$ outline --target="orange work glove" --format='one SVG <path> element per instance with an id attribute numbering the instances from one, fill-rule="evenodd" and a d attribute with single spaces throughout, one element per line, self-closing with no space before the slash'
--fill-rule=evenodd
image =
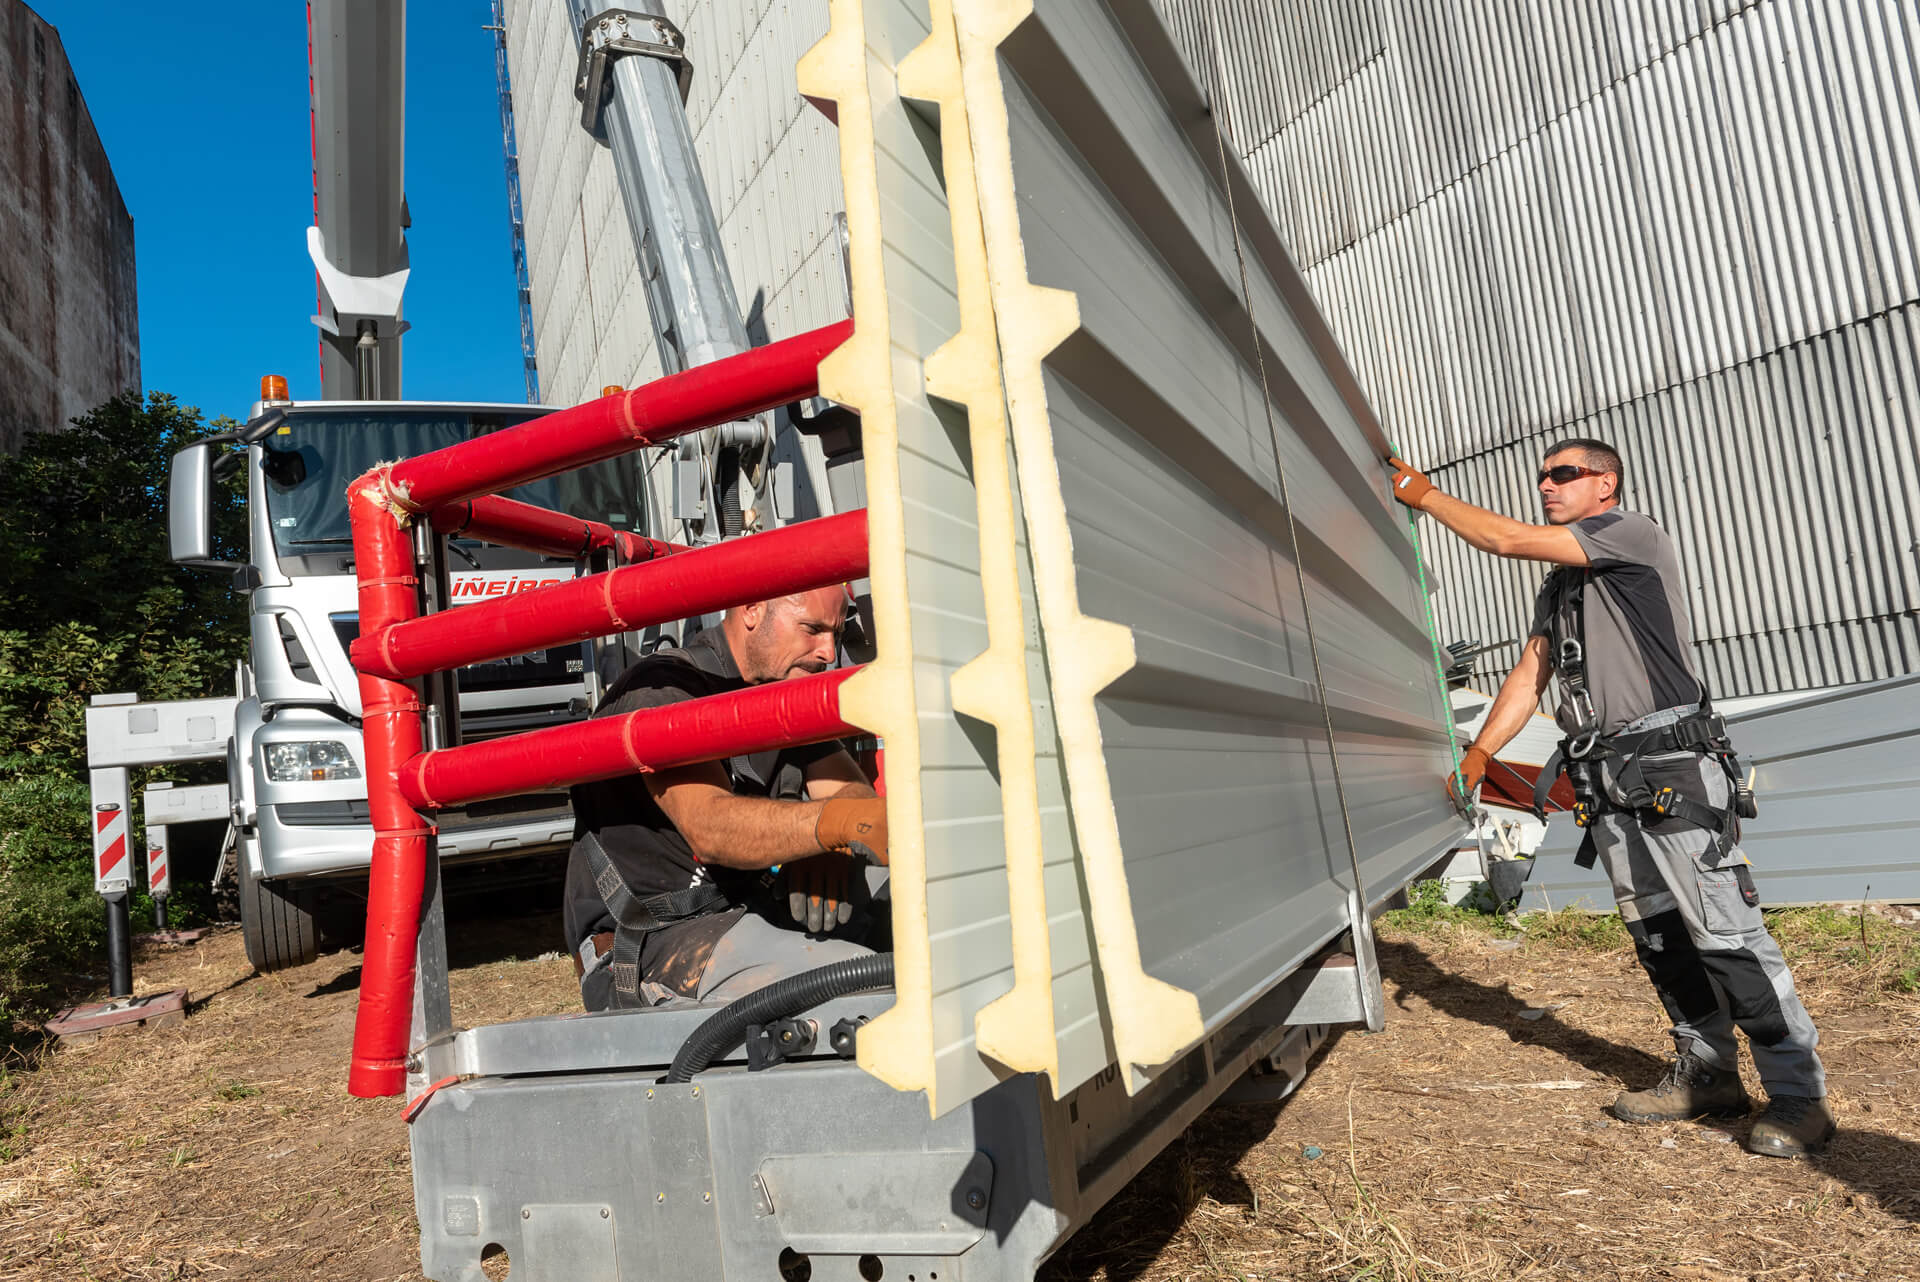
<path id="1" fill-rule="evenodd" d="M 881 865 L 888 864 L 888 825 L 885 800 L 881 798 L 836 798 L 824 802 L 816 822 L 815 838 L 823 850 L 864 856 Z"/>
<path id="2" fill-rule="evenodd" d="M 1386 461 L 1396 470 L 1391 485 L 1392 497 L 1417 511 L 1428 494 L 1434 491 L 1435 487 L 1427 477 L 1400 458 L 1391 456 Z"/>
<path id="3" fill-rule="evenodd" d="M 1475 792 L 1482 785 L 1491 761 L 1490 754 L 1475 744 L 1464 751 L 1457 771 L 1447 777 L 1446 790 L 1456 809 L 1464 816 L 1472 810 Z"/>
<path id="4" fill-rule="evenodd" d="M 784 869 L 791 916 L 811 933 L 829 933 L 850 920 L 853 906 L 852 895 L 857 878 L 863 877 L 861 862 L 848 855 L 829 852 L 789 862 Z"/>

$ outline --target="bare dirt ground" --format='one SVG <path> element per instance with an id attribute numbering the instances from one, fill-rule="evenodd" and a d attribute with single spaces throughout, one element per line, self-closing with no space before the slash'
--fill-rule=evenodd
<path id="1" fill-rule="evenodd" d="M 1828 914 L 1811 926 L 1781 930 L 1822 1033 L 1842 1131 L 1829 1158 L 1795 1163 L 1746 1155 L 1738 1143 L 1749 1124 L 1625 1127 L 1604 1113 L 1615 1091 L 1660 1072 L 1664 1019 L 1615 927 L 1567 918 L 1534 922 L 1517 941 L 1435 920 L 1382 927 L 1391 1012 L 1386 1032 L 1337 1036 L 1298 1093 L 1282 1105 L 1219 1107 L 1150 1167 L 1048 1265 L 1047 1280 L 1394 1278 L 1920 1279 L 1920 1001 L 1908 992 L 1920 928 L 1873 914 L 1863 944 L 1849 939 L 1859 923 Z M 141 990 L 188 986 L 195 1006 L 184 1027 L 118 1035 L 11 1064 L 0 1078 L 0 1279 L 418 1279 L 406 1134 L 395 1101 L 354 1101 L 343 1089 L 359 959 L 344 953 L 271 977 L 251 973 L 235 931 L 187 947 L 145 951 L 136 959 Z M 458 930 L 455 1018 L 474 1023 L 565 1010 L 576 1000 L 567 960 L 538 954 L 558 929 L 549 918 Z"/>

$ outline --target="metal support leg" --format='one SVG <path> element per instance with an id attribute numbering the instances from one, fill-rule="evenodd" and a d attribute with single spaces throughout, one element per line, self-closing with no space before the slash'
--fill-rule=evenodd
<path id="1" fill-rule="evenodd" d="M 109 995 L 111 999 L 131 998 L 133 991 L 129 905 L 129 892 L 123 890 L 105 894 L 109 975 Z"/>
<path id="2" fill-rule="evenodd" d="M 1362 889 L 1358 885 L 1348 897 L 1356 975 L 1365 1024 L 1369 1031 L 1378 1032 L 1384 1028 L 1384 993 L 1375 940 L 1371 928 L 1371 919 Z"/>
<path id="3" fill-rule="evenodd" d="M 442 879 L 437 837 L 429 836 L 425 842 L 424 877 L 416 949 L 407 1090 L 410 1100 L 432 1084 L 424 1049 L 449 1037 L 453 1030 Z M 451 607 L 446 537 L 422 523 L 415 527 L 415 558 L 422 571 L 423 614 L 430 616 Z M 453 673 L 441 672 L 425 677 L 427 748 L 436 749 L 460 742 L 457 680 Z"/>

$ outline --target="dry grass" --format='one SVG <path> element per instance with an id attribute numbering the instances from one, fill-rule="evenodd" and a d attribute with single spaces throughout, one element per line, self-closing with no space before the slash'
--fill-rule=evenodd
<path id="1" fill-rule="evenodd" d="M 1861 915 L 1840 909 L 1775 914 L 1774 922 L 1822 1035 L 1841 1132 L 1829 1157 L 1801 1163 L 1751 1156 L 1740 1145 L 1749 1123 L 1626 1127 L 1604 1111 L 1621 1086 L 1643 1084 L 1662 1069 L 1665 1019 L 1615 922 L 1576 913 L 1532 916 L 1511 927 L 1440 912 L 1402 914 L 1379 931 L 1392 1011 L 1384 1033 L 1337 1036 L 1298 1093 L 1284 1105 L 1217 1108 L 1128 1187 L 1048 1268 L 1049 1281 L 1162 1282 L 1173 1279 L 1369 1279 L 1668 1278 L 1707 1282 L 1920 1278 L 1920 1005 L 1902 975 L 1920 954 L 1920 932 L 1899 910 Z"/>
<path id="2" fill-rule="evenodd" d="M 1219 1107 L 1161 1156 L 1047 1266 L 1049 1282 L 1171 1282 L 1175 1279 L 1422 1279 L 1920 1280 L 1920 1001 L 1902 978 L 1920 956 L 1920 928 L 1886 914 L 1837 911 L 1775 917 L 1823 1037 L 1842 1131 L 1831 1157 L 1809 1164 L 1750 1157 L 1737 1144 L 1747 1124 L 1629 1128 L 1606 1118 L 1613 1092 L 1659 1072 L 1665 1020 L 1615 927 L 1563 913 L 1510 926 L 1404 916 L 1380 930 L 1391 1008 L 1386 1032 L 1338 1036 L 1296 1096 L 1283 1105 Z M 234 933 L 138 961 L 142 987 L 189 986 L 197 1006 L 184 1027 L 115 1037 L 10 1066 L 0 1078 L 0 1279 L 418 1279 L 405 1132 L 392 1101 L 353 1101 L 343 1089 L 358 959 L 342 954 L 275 977 L 252 976 Z M 467 941 L 454 984 L 458 1019 L 477 1022 L 569 1009 L 576 998 L 565 959 L 524 960 L 558 932 L 550 918 Z"/>
<path id="3" fill-rule="evenodd" d="M 227 930 L 188 948 L 145 952 L 135 959 L 140 991 L 187 986 L 195 1002 L 185 1026 L 110 1035 L 91 1045 L 59 1049 L 9 1066 L 0 1080 L 0 1279 L 419 1278 L 406 1134 L 394 1100 L 353 1100 L 344 1089 L 358 971 L 358 956 L 338 953 L 298 969 L 260 977 L 247 965 L 238 932 Z M 461 1017 L 478 1021 L 569 1009 L 578 999 L 565 958 L 513 963 L 485 937 L 501 929 L 483 925 L 454 984 Z M 558 937 L 550 918 L 521 927 L 529 941 Z"/>

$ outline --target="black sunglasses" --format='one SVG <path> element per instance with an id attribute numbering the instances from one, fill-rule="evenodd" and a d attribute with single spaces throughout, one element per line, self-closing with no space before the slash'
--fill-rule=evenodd
<path id="1" fill-rule="evenodd" d="M 1550 479 L 1555 485 L 1565 485 L 1583 477 L 1607 475 L 1607 473 L 1576 465 L 1561 465 L 1538 471 L 1536 485 L 1544 483 Z"/>

